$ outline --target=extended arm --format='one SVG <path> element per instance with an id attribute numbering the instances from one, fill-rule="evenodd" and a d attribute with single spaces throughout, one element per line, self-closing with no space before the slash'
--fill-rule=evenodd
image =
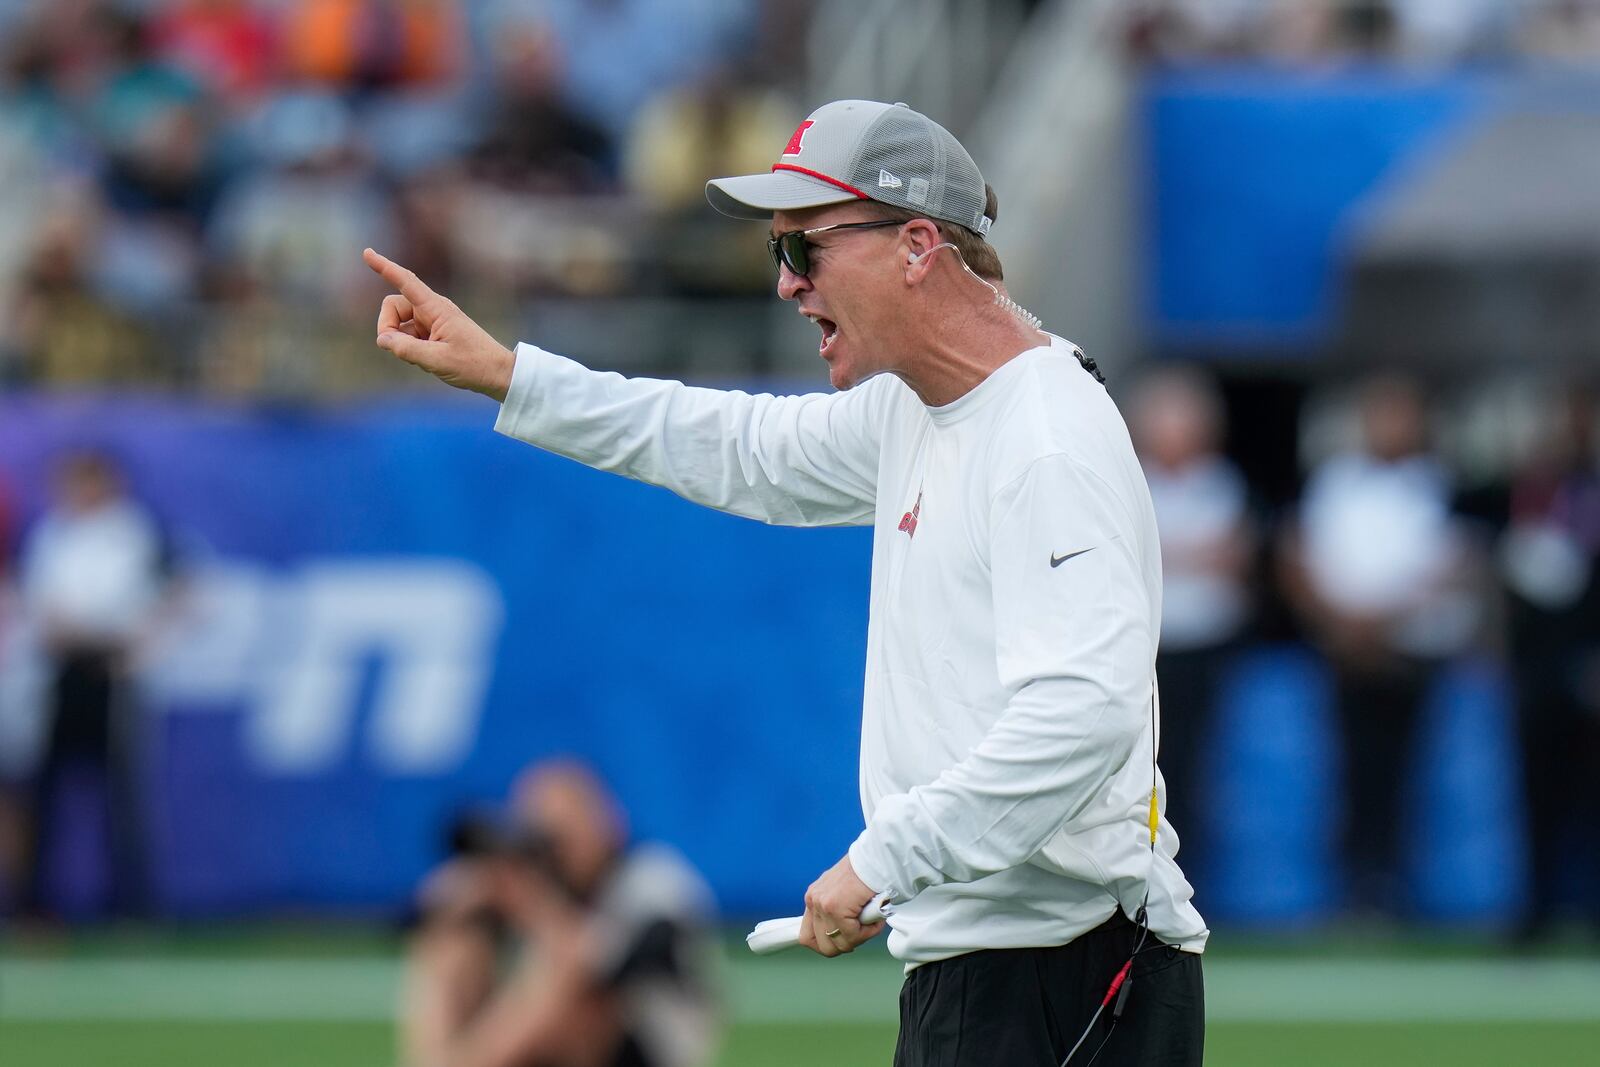
<path id="1" fill-rule="evenodd" d="M 514 353 L 498 343 L 452 303 L 431 290 L 410 271 L 368 249 L 366 263 L 400 291 L 384 299 L 377 326 L 377 344 L 452 385 L 490 395 L 502 403 L 498 431 L 595 467 L 661 486 L 697 503 L 771 523 L 795 525 L 858 525 L 872 521 L 880 433 L 890 381 L 869 382 L 844 394 L 781 397 L 687 387 L 680 383 L 593 372 L 572 361 L 523 344 Z"/>
<path id="2" fill-rule="evenodd" d="M 495 429 L 593 467 L 666 488 L 693 502 L 770 523 L 789 525 L 855 525 L 871 523 L 875 493 L 878 435 L 885 382 L 869 383 L 847 393 L 779 397 L 691 387 L 680 383 L 593 372 L 569 359 L 519 344 L 515 376 Z"/>

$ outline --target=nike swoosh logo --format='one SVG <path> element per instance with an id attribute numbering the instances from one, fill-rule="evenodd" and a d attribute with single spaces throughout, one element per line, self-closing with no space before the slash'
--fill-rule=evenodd
<path id="1" fill-rule="evenodd" d="M 1052 568 L 1057 567 L 1066 561 L 1092 550 L 1092 547 L 1057 557 L 1052 553 L 1050 564 Z"/>

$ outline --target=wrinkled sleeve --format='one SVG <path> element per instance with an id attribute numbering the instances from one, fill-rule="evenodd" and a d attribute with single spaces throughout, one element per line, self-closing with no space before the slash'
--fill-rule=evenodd
<path id="1" fill-rule="evenodd" d="M 991 509 L 990 545 L 999 679 L 1012 695 L 998 719 L 969 755 L 928 783 L 880 801 L 867 827 L 850 849 L 851 864 L 866 885 L 901 902 L 933 884 L 972 881 L 1025 863 L 1060 829 L 1097 816 L 1091 807 L 1114 775 L 1126 765 L 1149 718 L 1150 683 L 1156 631 L 1129 512 L 1106 482 L 1065 455 L 1042 457 L 995 495 Z"/>
<path id="2" fill-rule="evenodd" d="M 494 428 L 499 432 L 593 467 L 659 486 L 695 503 L 772 524 L 801 526 L 864 525 L 872 522 L 886 383 L 880 377 L 843 393 L 778 396 L 692 387 L 679 383 L 590 370 L 571 360 L 523 343 L 517 346 L 514 377 Z"/>

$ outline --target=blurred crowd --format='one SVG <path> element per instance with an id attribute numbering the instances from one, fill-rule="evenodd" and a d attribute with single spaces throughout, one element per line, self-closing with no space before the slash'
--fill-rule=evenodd
<path id="1" fill-rule="evenodd" d="M 1296 64 L 1315 64 L 1354 59 L 1394 59 L 1438 63 L 1524 59 L 1584 63 L 1600 62 L 1600 3 L 1595 0 L 1132 0 L 1137 11 L 1131 23 L 1131 41 L 1135 54 L 1161 60 L 1265 59 Z"/>
<path id="2" fill-rule="evenodd" d="M 443 288 L 470 297 L 489 321 L 540 294 L 764 294 L 771 283 L 758 240 L 734 226 L 705 231 L 704 176 L 762 168 L 794 124 L 790 94 L 801 7 L 762 0 L 56 0 L 5 0 L 0 9 L 0 308 L 11 327 L 0 338 L 0 384 L 184 384 L 225 392 L 303 393 L 349 385 L 339 375 L 377 373 L 366 329 L 377 289 L 358 256 L 369 243 L 405 261 Z"/>
<path id="3" fill-rule="evenodd" d="M 1345 906 L 1359 914 L 1407 914 L 1404 853 L 1421 826 L 1458 830 L 1415 809 L 1415 781 L 1439 757 L 1437 737 L 1424 732 L 1425 712 L 1449 666 L 1473 659 L 1503 662 L 1520 743 L 1521 780 L 1508 791 L 1521 796 L 1527 848 L 1527 897 L 1518 933 L 1529 940 L 1544 936 L 1570 908 L 1600 932 L 1600 889 L 1586 860 L 1600 851 L 1584 812 L 1587 786 L 1600 772 L 1600 459 L 1594 394 L 1574 384 L 1548 392 L 1536 428 L 1504 475 L 1477 485 L 1458 479 L 1438 442 L 1440 425 L 1421 384 L 1393 372 L 1372 377 L 1347 393 L 1319 398 L 1323 412 L 1302 417 L 1303 488 L 1293 501 L 1264 500 L 1223 450 L 1230 434 L 1221 394 L 1202 371 L 1179 365 L 1154 370 L 1136 387 L 1125 408 L 1147 475 L 1162 535 L 1165 597 L 1159 673 L 1162 696 L 1162 765 L 1169 809 L 1203 896 L 1212 843 L 1228 824 L 1209 792 L 1217 778 L 1215 732 L 1229 672 L 1250 648 L 1287 640 L 1310 646 L 1327 668 L 1343 778 L 1340 811 Z"/>
<path id="4" fill-rule="evenodd" d="M 11 326 L 0 338 L 0 384 L 183 386 L 223 394 L 299 396 L 349 392 L 408 377 L 405 368 L 374 357 L 364 328 L 377 290 L 356 256 L 368 243 L 408 263 L 499 332 L 515 336 L 538 299 L 591 298 L 757 301 L 772 285 L 755 230 L 714 220 L 700 192 L 707 175 L 763 170 L 805 107 L 807 5 L 752 0 L 0 0 L 0 312 Z M 1345 57 L 1416 58 L 1450 62 L 1509 56 L 1600 58 L 1600 0 L 1133 0 L 1130 30 L 1134 53 L 1159 60 L 1277 59 L 1309 65 Z M 767 341 L 725 315 L 664 321 L 618 342 L 660 346 L 633 363 L 669 372 L 684 321 L 729 334 L 705 345 L 752 349 L 730 365 L 760 371 Z"/>

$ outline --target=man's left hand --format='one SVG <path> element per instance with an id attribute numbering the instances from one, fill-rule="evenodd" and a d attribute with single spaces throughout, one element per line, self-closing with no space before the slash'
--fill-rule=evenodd
<path id="1" fill-rule="evenodd" d="M 875 896 L 875 892 L 857 877 L 847 855 L 816 880 L 807 891 L 798 943 L 828 958 L 849 952 L 881 932 L 886 924 L 882 921 L 864 926 L 859 921 L 859 914 Z"/>

